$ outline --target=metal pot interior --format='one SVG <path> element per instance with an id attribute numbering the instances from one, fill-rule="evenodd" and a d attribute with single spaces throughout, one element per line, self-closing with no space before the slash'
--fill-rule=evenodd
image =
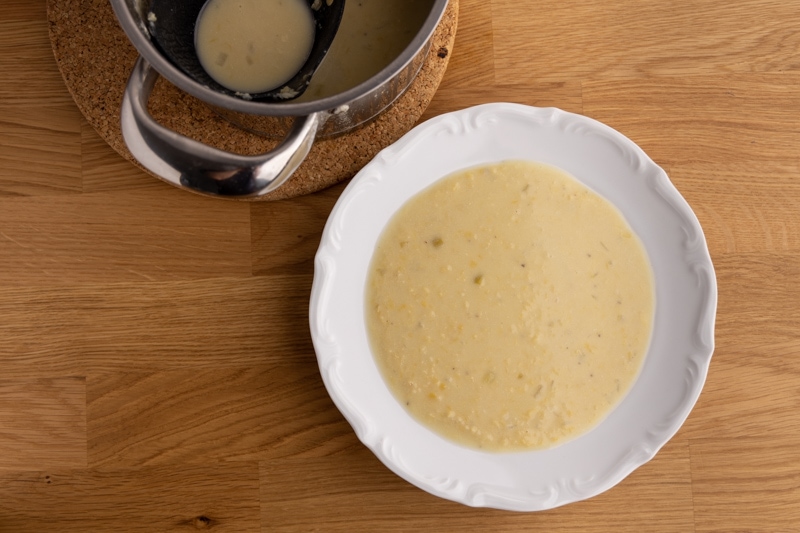
<path id="1" fill-rule="evenodd" d="M 147 28 L 157 49 L 176 67 L 197 82 L 229 96 L 239 96 L 237 92 L 223 86 L 210 76 L 202 66 L 195 48 L 195 32 L 196 22 L 209 0 L 183 0 L 179 2 L 172 0 L 151 0 L 151 9 L 147 17 Z M 305 90 L 308 81 L 324 58 L 338 29 L 345 0 L 336 0 L 330 3 L 317 0 L 305 0 L 314 20 L 315 32 L 314 45 L 307 60 L 294 77 L 287 81 L 277 88 L 260 94 L 250 94 L 247 98 L 257 101 L 279 102 L 285 100 L 281 96 L 280 86 L 287 87 L 299 93 Z"/>
<path id="2" fill-rule="evenodd" d="M 110 0 L 124 30 L 141 55 L 162 75 L 179 88 L 212 106 L 229 119 L 238 115 L 282 117 L 302 116 L 321 111 L 342 115 L 339 127 L 327 127 L 323 133 L 336 134 L 368 119 L 346 115 L 361 108 L 384 109 L 407 87 L 409 83 L 398 83 L 394 78 L 408 78 L 408 70 L 418 71 L 421 53 L 427 52 L 430 37 L 435 29 L 447 5 L 447 0 L 348 0 L 339 30 L 328 56 L 321 65 L 320 72 L 326 67 L 326 60 L 333 58 L 338 39 L 348 31 L 348 21 L 359 5 L 377 4 L 382 12 L 391 11 L 392 4 L 396 4 L 394 14 L 416 10 L 421 12 L 416 27 L 406 34 L 405 41 L 395 48 L 401 50 L 375 72 L 351 87 L 346 87 L 331 93 L 315 93 L 309 86 L 308 94 L 297 100 L 275 103 L 249 101 L 228 94 L 196 81 L 174 65 L 152 42 L 147 22 L 152 0 Z M 242 124 L 247 129 L 269 135 L 282 135 L 286 120 L 279 120 L 268 128 L 257 128 Z M 366 107 L 359 101 L 364 100 L 377 100 Z M 374 31 L 380 33 L 382 28 L 376 27 Z M 346 50 L 342 55 L 349 56 Z"/>

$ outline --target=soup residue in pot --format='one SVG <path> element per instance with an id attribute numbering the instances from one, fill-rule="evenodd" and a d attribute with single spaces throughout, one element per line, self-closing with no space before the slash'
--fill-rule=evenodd
<path id="1" fill-rule="evenodd" d="M 550 447 L 589 431 L 618 404 L 635 381 L 645 358 L 654 319 L 654 279 L 644 247 L 617 208 L 563 171 L 544 164 L 513 161 L 462 171 L 440 180 L 405 203 L 383 231 L 373 256 L 366 291 L 365 317 L 372 350 L 388 386 L 399 401 L 418 421 L 451 440 L 489 451 L 509 451 Z"/>
<path id="2" fill-rule="evenodd" d="M 195 46 L 201 65 L 212 78 L 226 88 L 243 93 L 258 93 L 271 90 L 290 80 L 301 68 L 309 57 L 315 38 L 315 22 L 309 6 L 302 0 L 209 0 L 198 18 L 195 31 Z"/>
<path id="3" fill-rule="evenodd" d="M 352 88 L 374 76 L 391 63 L 410 43 L 422 26 L 433 6 L 433 0 L 348 0 L 335 38 L 327 54 L 303 95 L 293 102 L 311 101 L 336 94 Z"/>

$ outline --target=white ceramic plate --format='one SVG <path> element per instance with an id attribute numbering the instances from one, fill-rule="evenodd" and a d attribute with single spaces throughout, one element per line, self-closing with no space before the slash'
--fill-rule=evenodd
<path id="1" fill-rule="evenodd" d="M 376 156 L 349 184 L 335 206 L 326 225 L 316 259 L 310 307 L 311 332 L 323 380 L 333 400 L 361 439 L 387 467 L 409 482 L 432 494 L 468 505 L 522 511 L 544 510 L 587 498 L 611 488 L 652 457 L 677 432 L 697 400 L 703 386 L 713 350 L 717 295 L 715 275 L 702 230 L 693 212 L 668 179 L 666 173 L 629 139 L 607 126 L 586 117 L 557 110 L 510 104 L 487 104 L 437 117 L 419 126 Z M 627 396 L 597 427 L 582 436 L 552 449 L 517 453 L 489 453 L 466 448 L 446 440 L 416 422 L 390 393 L 377 369 L 369 348 L 364 319 L 364 288 L 374 246 L 387 221 L 407 199 L 440 178 L 463 168 L 512 158 L 544 162 L 563 169 L 616 205 L 642 240 L 653 266 L 656 288 L 656 306 L 653 336 L 641 373 Z"/>

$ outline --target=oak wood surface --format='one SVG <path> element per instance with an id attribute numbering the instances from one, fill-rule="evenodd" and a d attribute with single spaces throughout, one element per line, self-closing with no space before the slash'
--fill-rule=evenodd
<path id="1" fill-rule="evenodd" d="M 546 512 L 525 514 L 469 508 L 425 494 L 388 471 L 360 442 L 327 395 L 319 375 L 307 325 L 313 258 L 325 220 L 344 185 L 292 200 L 251 204 L 207 199 L 172 188 L 137 169 L 109 148 L 80 115 L 61 79 L 50 46 L 44 0 L 4 0 L 0 10 L 0 531 L 385 531 L 800 532 L 800 181 L 800 4 L 768 0 L 607 0 L 461 0 L 458 32 L 448 72 L 423 119 L 484 102 L 503 101 L 557 107 L 601 120 L 630 137 L 664 168 L 698 216 L 706 235 L 720 285 L 715 350 L 706 387 L 684 427 L 656 456 L 613 489 L 595 498 Z"/>

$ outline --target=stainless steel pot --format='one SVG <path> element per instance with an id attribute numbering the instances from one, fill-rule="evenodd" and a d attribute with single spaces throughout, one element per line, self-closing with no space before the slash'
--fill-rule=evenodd
<path id="1" fill-rule="evenodd" d="M 380 114 L 410 85 L 422 66 L 429 50 L 431 37 L 447 7 L 447 0 L 433 0 L 432 7 L 420 30 L 401 54 L 376 75 L 355 87 L 331 96 L 308 102 L 265 103 L 246 100 L 219 92 L 197 83 L 171 63 L 151 42 L 146 23 L 151 0 L 111 0 L 112 7 L 124 31 L 140 54 L 128 82 L 122 102 L 121 123 L 123 138 L 133 156 L 148 170 L 177 186 L 212 196 L 243 198 L 259 197 L 276 189 L 288 179 L 305 158 L 317 136 L 339 134 L 359 126 Z M 147 101 L 160 74 L 177 87 L 205 102 L 236 123 L 246 123 L 248 117 L 271 117 L 291 119 L 292 124 L 282 141 L 270 152 L 255 156 L 247 156 L 226 152 L 185 137 L 158 124 L 147 111 Z"/>

